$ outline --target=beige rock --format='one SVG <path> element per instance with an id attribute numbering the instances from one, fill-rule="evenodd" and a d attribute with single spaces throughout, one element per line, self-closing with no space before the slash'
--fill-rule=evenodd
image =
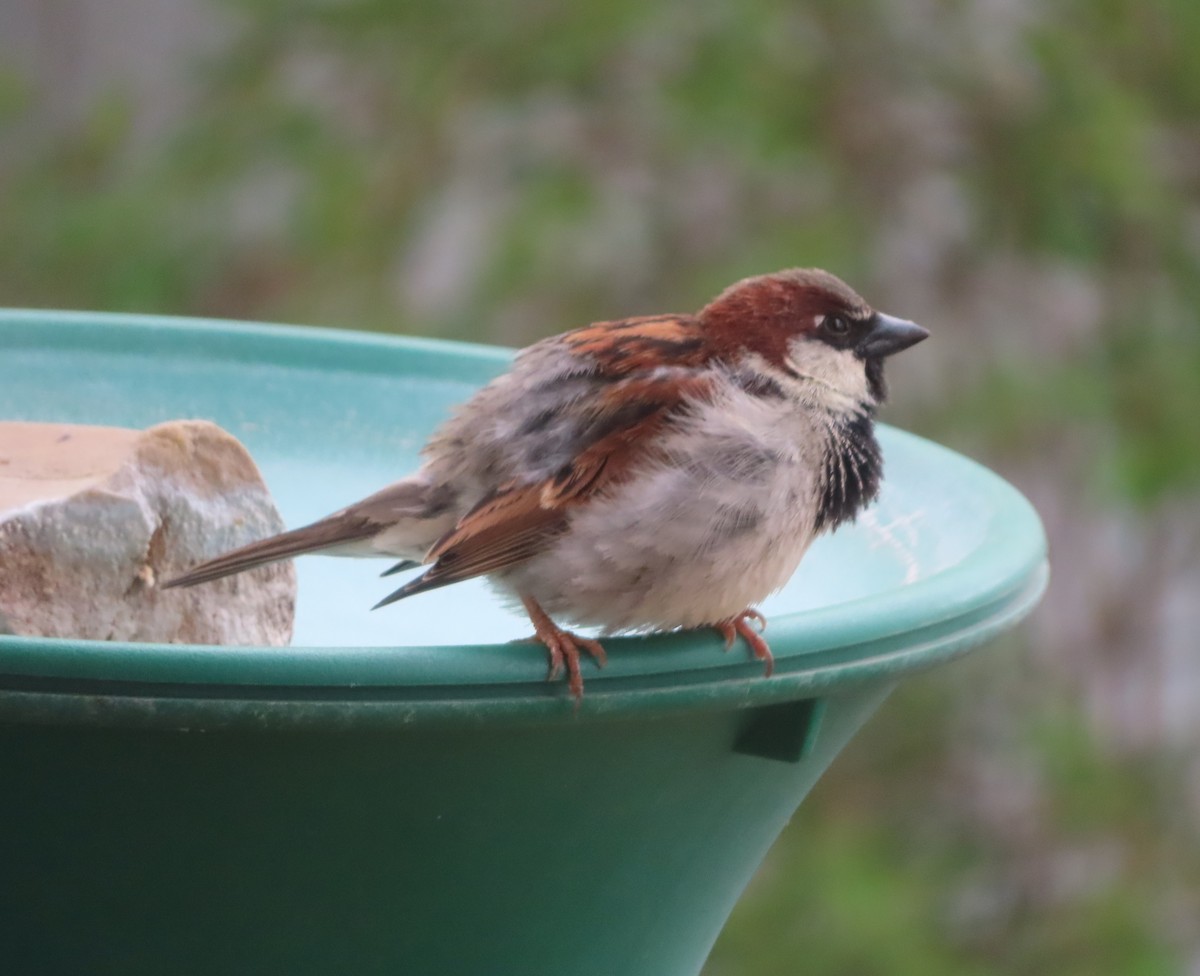
<path id="1" fill-rule="evenodd" d="M 75 425 L 0 421 L 0 621 L 14 634 L 107 640 L 227 644 L 285 645 L 292 636 L 296 583 L 291 562 L 278 563 L 196 588 L 161 590 L 157 584 L 214 555 L 283 530 L 282 521 L 250 455 L 234 437 L 210 422 L 177 420 L 142 431 Z"/>

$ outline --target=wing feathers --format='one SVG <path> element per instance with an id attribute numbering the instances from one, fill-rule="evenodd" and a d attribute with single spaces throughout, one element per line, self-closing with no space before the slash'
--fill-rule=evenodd
<path id="1" fill-rule="evenodd" d="M 607 374 L 625 375 L 640 371 L 652 371 L 663 365 L 686 367 L 698 367 L 704 364 L 708 355 L 699 319 L 693 316 L 666 315 L 602 322 L 565 334 L 563 339 L 578 356 L 591 358 Z"/>
<path id="2" fill-rule="evenodd" d="M 682 378 L 630 380 L 606 391 L 597 405 L 601 419 L 606 410 L 624 422 L 597 425 L 608 432 L 578 455 L 574 462 L 544 481 L 509 487 L 480 502 L 430 550 L 426 561 L 434 563 L 426 573 L 395 591 L 376 606 L 381 607 L 417 593 L 509 567 L 531 558 L 568 525 L 570 508 L 621 482 L 636 462 L 652 455 L 664 429 L 684 412 L 689 404 L 712 390 L 713 378 L 693 373 Z"/>
<path id="3" fill-rule="evenodd" d="M 427 559 L 434 561 L 430 569 L 377 604 L 377 608 L 414 594 L 487 573 L 528 559 L 550 538 L 567 526 L 562 511 L 542 506 L 540 498 L 542 485 L 534 484 L 508 490 L 481 502 L 432 548 Z"/>

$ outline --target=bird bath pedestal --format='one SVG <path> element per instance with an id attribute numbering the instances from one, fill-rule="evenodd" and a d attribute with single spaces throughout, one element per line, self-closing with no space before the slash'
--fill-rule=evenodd
<path id="1" fill-rule="evenodd" d="M 607 669 L 585 667 L 586 695 L 576 708 L 562 683 L 546 684 L 544 651 L 512 640 L 529 629 L 478 584 L 449 588 L 372 615 L 366 611 L 388 588 L 373 564 L 315 558 L 301 561 L 296 640 L 291 648 L 176 646 L 0 637 L 0 954 L 8 972 L 49 974 L 575 974 L 696 974 L 742 889 L 819 774 L 905 673 L 955 657 L 1012 626 L 1036 604 L 1046 581 L 1045 543 L 1037 516 L 1015 490 L 978 465 L 908 434 L 881 430 L 888 473 L 882 499 L 856 524 L 818 542 L 788 588 L 765 604 L 777 673 L 768 680 L 740 646 L 726 654 L 715 632 L 608 641 Z M 0 313 L 0 418 L 145 426 L 176 417 L 209 417 L 249 446 L 290 525 L 314 519 L 408 472 L 425 437 L 450 406 L 503 367 L 507 354 L 496 350 L 311 330 L 125 316 L 15 312 Z"/>

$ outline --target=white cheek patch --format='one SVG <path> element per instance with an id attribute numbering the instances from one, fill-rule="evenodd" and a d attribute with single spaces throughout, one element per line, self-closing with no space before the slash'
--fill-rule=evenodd
<path id="1" fill-rule="evenodd" d="M 806 392 L 810 398 L 833 409 L 857 408 L 858 404 L 872 401 L 864 363 L 851 350 L 838 350 L 820 341 L 803 338 L 791 340 L 785 364 L 806 387 Z"/>

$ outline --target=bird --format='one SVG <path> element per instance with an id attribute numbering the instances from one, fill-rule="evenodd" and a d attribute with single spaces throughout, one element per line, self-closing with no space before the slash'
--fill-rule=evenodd
<path id="1" fill-rule="evenodd" d="M 923 326 L 876 311 L 838 277 L 818 268 L 793 268 L 738 280 L 694 314 L 662 314 L 601 321 L 537 341 L 517 354 L 508 370 L 476 391 L 429 437 L 416 472 L 316 522 L 230 551 L 164 583 L 165 588 L 196 585 L 304 553 L 400 559 L 384 576 L 424 566 L 424 571 L 378 602 L 375 609 L 441 586 L 484 575 L 512 607 L 523 607 L 548 655 L 548 680 L 563 678 L 577 704 L 583 696 L 582 656 L 602 667 L 607 658 L 601 641 L 564 628 L 598 628 L 599 637 L 713 627 L 729 649 L 740 636 L 769 677 L 774 666 L 763 615 L 753 606 L 787 583 L 815 538 L 853 519 L 878 496 L 884 464 L 873 423 L 886 394 L 884 359 L 929 337 Z"/>

